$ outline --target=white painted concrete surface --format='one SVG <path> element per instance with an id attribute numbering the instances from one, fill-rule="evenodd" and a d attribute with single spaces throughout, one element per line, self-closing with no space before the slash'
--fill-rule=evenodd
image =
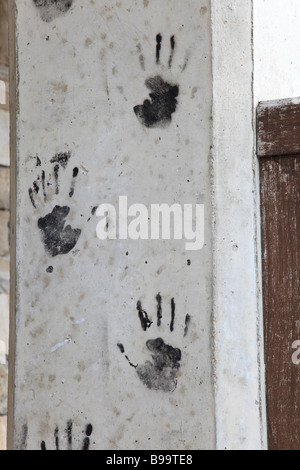
<path id="1" fill-rule="evenodd" d="M 7 166 L 9 166 L 10 162 L 9 151 L 9 113 L 5 110 L 0 109 L 0 165 Z"/>
<path id="2" fill-rule="evenodd" d="M 6 85 L 4 81 L 2 80 L 0 80 L 0 104 L 7 104 L 6 101 L 7 96 L 6 95 Z"/>
<path id="3" fill-rule="evenodd" d="M 263 353 L 261 318 L 258 252 L 258 208 L 257 200 L 259 189 L 256 174 L 256 158 L 254 153 L 253 104 L 252 91 L 253 85 L 252 32 L 252 1 L 221 1 L 212 1 L 213 61 L 213 164 L 214 184 L 213 189 L 214 211 L 214 313 L 215 339 L 216 409 L 217 449 L 262 449 L 266 445 L 264 411 L 264 391 L 262 387 Z"/>
<path id="4" fill-rule="evenodd" d="M 46 10 L 29 2 L 17 1 L 16 30 L 18 56 L 17 61 L 19 81 L 17 127 L 17 300 L 14 427 L 13 444 L 15 448 L 55 447 L 53 433 L 58 426 L 61 447 L 67 447 L 65 431 L 68 422 L 73 424 L 73 447 L 80 448 L 87 431 L 91 448 L 120 449 L 210 449 L 215 447 L 215 427 L 211 337 L 211 299 L 212 269 L 210 193 L 211 59 L 210 30 L 210 6 L 208 0 L 91 2 L 75 0 L 68 11 Z M 185 240 L 99 240 L 96 235 L 97 218 L 93 209 L 102 203 L 118 204 L 119 196 L 128 196 L 128 204 L 205 204 L 205 246 L 199 251 L 185 251 Z M 173 93 L 178 85 L 177 105 L 163 126 L 146 127 L 141 117 L 146 109 L 140 107 L 149 95 L 147 85 L 160 88 L 164 107 L 167 93 Z M 55 205 L 55 228 L 59 222 L 72 226 L 63 235 L 73 234 L 77 241 L 68 253 L 64 237 L 48 229 L 53 221 Z M 144 332 L 139 317 L 143 308 L 154 323 Z M 157 326 L 157 297 L 160 292 L 162 300 L 162 326 Z M 56 167 L 62 154 L 69 159 L 68 164 Z M 74 194 L 69 196 L 74 182 L 74 168 L 78 169 Z M 57 255 L 56 246 L 66 253 Z M 164 339 L 158 350 L 157 338 Z M 159 61 L 156 51 L 161 41 Z M 176 315 L 172 323 L 175 303 Z"/>
<path id="5" fill-rule="evenodd" d="M 7 421 L 7 417 L 5 416 L 0 416 L 0 450 L 5 450 L 7 449 L 6 442 L 6 435 Z"/>
<path id="6" fill-rule="evenodd" d="M 9 314 L 8 316 L 9 310 L 9 295 L 1 293 L 0 296 L 0 364 L 5 364 L 7 363 L 6 359 L 6 355 L 8 355 L 8 348 L 9 326 Z"/>

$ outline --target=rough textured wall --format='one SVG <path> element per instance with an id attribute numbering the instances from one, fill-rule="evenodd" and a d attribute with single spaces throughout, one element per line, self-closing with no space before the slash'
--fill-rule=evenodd
<path id="1" fill-rule="evenodd" d="M 7 403 L 7 391 L 8 385 L 7 381 L 8 367 L 7 359 L 8 353 L 9 294 L 9 178 L 9 165 L 10 161 L 9 154 L 9 123 L 8 100 L 8 6 L 7 0 L 1 0 L 0 3 L 0 449 L 6 449 L 6 425 Z"/>
<path id="2" fill-rule="evenodd" d="M 18 91 L 17 138 L 17 292 L 14 434 L 15 448 L 42 448 L 169 449 L 213 448 L 215 444 L 211 336 L 210 155 L 211 81 L 210 5 L 208 0 L 87 1 L 16 0 L 16 23 Z M 136 203 L 148 209 L 152 204 L 204 207 L 204 241 L 197 250 L 187 251 L 184 237 L 149 239 L 141 236 L 141 224 L 145 229 L 145 217 L 138 218 Z M 124 205 L 127 196 L 131 239 L 122 220 L 114 233 L 115 219 L 108 217 L 103 228 L 112 236 L 102 241 L 95 234 L 100 218 L 99 205 L 109 203 L 120 213 L 119 201 Z"/>
<path id="3" fill-rule="evenodd" d="M 265 422 L 263 344 L 263 337 L 260 280 L 260 259 L 261 255 L 259 243 L 260 226 L 259 215 L 259 186 L 257 160 L 255 153 L 255 134 L 253 100 L 253 54 L 252 35 L 253 31 L 252 14 L 253 0 L 212 0 L 213 85 L 214 104 L 213 109 L 213 143 L 212 156 L 213 160 L 214 246 L 214 318 L 216 355 L 216 407 L 217 449 L 265 449 Z"/>

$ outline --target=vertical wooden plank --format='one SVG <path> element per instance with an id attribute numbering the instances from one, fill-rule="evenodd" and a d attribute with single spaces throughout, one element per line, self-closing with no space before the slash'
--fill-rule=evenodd
<path id="1" fill-rule="evenodd" d="M 260 160 L 261 181 L 262 241 L 262 248 L 264 304 L 265 352 L 269 450 L 293 450 L 299 449 L 300 436 L 300 369 L 292 360 L 293 350 L 292 343 L 300 338 L 300 213 L 299 209 L 300 195 L 300 155 L 280 157 L 267 157 Z"/>

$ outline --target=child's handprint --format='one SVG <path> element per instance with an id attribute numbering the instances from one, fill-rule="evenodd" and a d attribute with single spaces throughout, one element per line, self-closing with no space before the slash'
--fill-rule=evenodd
<path id="1" fill-rule="evenodd" d="M 73 450 L 73 424 L 72 420 L 69 420 L 66 427 L 65 432 L 67 440 L 67 449 L 65 450 Z M 85 432 L 85 437 L 84 437 L 81 450 L 89 450 L 90 444 L 90 437 L 92 433 L 93 429 L 92 425 L 90 424 L 89 423 L 86 427 Z M 54 434 L 54 439 L 55 449 L 58 450 L 64 450 L 61 447 L 60 441 L 59 430 L 58 425 L 55 429 Z M 41 441 L 41 450 L 45 451 L 46 450 L 47 450 L 45 441 Z"/>
<path id="2" fill-rule="evenodd" d="M 38 227 L 41 231 L 42 239 L 46 252 L 52 257 L 69 253 L 76 245 L 81 234 L 81 229 L 74 229 L 69 225 L 65 226 L 70 210 L 70 206 L 60 206 L 56 205 L 50 213 L 43 217 L 39 218 L 38 223 Z M 44 169 L 34 182 L 31 188 L 28 189 L 30 200 L 35 209 L 39 200 L 43 204 L 48 202 L 47 190 L 52 184 L 51 182 L 53 175 L 50 174 L 47 180 Z M 59 195 L 59 173 L 61 168 L 65 170 L 71 156 L 70 152 L 56 154 L 49 162 L 54 164 L 53 173 L 54 175 L 55 195 Z M 72 174 L 71 183 L 68 196 L 71 198 L 74 194 L 76 180 L 79 170 L 75 167 Z M 38 158 L 38 167 L 41 164 Z"/>
<path id="3" fill-rule="evenodd" d="M 147 339 L 146 344 L 147 349 L 151 355 L 152 360 L 147 361 L 143 364 L 134 365 L 126 354 L 125 356 L 130 365 L 135 369 L 139 378 L 149 389 L 158 390 L 165 392 L 171 392 L 176 389 L 178 372 L 180 367 L 181 355 L 181 350 L 168 344 L 160 337 L 153 339 Z M 146 311 L 142 309 L 141 301 L 137 301 L 137 306 L 138 314 L 143 332 L 152 327 L 153 322 L 149 317 Z M 162 312 L 162 297 L 158 293 L 156 297 L 157 303 L 157 329 L 161 328 L 161 322 L 163 317 Z M 171 311 L 169 329 L 171 333 L 174 331 L 175 319 L 175 300 L 171 299 Z M 187 335 L 191 320 L 191 316 L 187 314 L 185 318 L 185 325 L 183 333 L 184 338 Z M 122 354 L 125 354 L 125 347 L 121 344 L 117 344 Z"/>
<path id="4" fill-rule="evenodd" d="M 50 22 L 57 17 L 67 12 L 72 6 L 73 0 L 33 0 L 36 7 L 40 9 L 41 19 L 46 22 Z"/>
<path id="5" fill-rule="evenodd" d="M 38 220 L 38 226 L 42 233 L 42 237 L 45 248 L 49 255 L 54 257 L 58 255 L 68 254 L 76 245 L 81 233 L 81 229 L 74 229 L 69 225 L 65 226 L 66 219 L 71 209 L 67 206 L 55 206 L 53 212 Z"/>
<path id="6" fill-rule="evenodd" d="M 161 75 L 158 74 L 145 80 L 145 85 L 150 91 L 149 95 L 151 100 L 147 99 L 140 105 L 135 106 L 134 111 L 141 124 L 148 128 L 160 127 L 164 127 L 170 123 L 172 119 L 172 114 L 175 113 L 178 102 L 176 101 L 179 94 L 179 86 L 174 83 L 170 83 L 162 78 Z M 157 34 L 156 39 L 156 50 L 155 54 L 156 60 L 156 66 L 163 69 L 160 59 L 161 50 L 163 42 L 163 38 L 161 34 Z M 175 36 L 173 35 L 170 39 L 170 53 L 168 61 L 168 69 L 172 68 L 174 54 L 176 45 Z M 141 46 L 139 43 L 138 48 L 139 54 L 139 59 L 142 70 L 145 70 L 145 60 L 141 50 Z M 186 57 L 184 65 L 181 67 L 181 71 L 184 71 L 187 65 L 188 57 Z"/>

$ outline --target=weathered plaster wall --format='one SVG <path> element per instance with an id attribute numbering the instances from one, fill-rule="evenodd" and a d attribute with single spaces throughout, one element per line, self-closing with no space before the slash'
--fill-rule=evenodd
<path id="1" fill-rule="evenodd" d="M 127 0 L 103 2 L 80 0 L 65 2 L 16 0 L 17 75 L 18 79 L 17 114 L 17 202 L 16 233 L 17 251 L 15 385 L 11 445 L 16 448 L 55 448 L 55 434 L 62 448 L 72 448 L 119 449 L 183 449 L 215 447 L 215 427 L 211 337 L 212 283 L 211 213 L 210 202 L 210 164 L 212 87 L 211 83 L 210 4 L 209 0 L 151 0 L 137 1 Z M 186 252 L 184 240 L 99 240 L 96 236 L 97 217 L 94 208 L 105 202 L 118 206 L 118 196 L 128 196 L 128 204 L 141 203 L 148 207 L 153 203 L 205 204 L 205 234 L 203 249 Z M 144 100 L 153 92 L 150 115 Z M 146 320 L 146 311 L 150 321 L 142 325 L 139 316 Z M 162 313 L 161 325 L 156 324 Z"/>
<path id="2" fill-rule="evenodd" d="M 6 449 L 6 427 L 8 380 L 8 364 L 7 360 L 8 354 L 9 303 L 9 200 L 9 192 L 10 174 L 9 135 L 8 88 L 8 79 L 9 75 L 8 70 L 8 0 L 1 0 L 0 3 L 0 450 Z"/>

